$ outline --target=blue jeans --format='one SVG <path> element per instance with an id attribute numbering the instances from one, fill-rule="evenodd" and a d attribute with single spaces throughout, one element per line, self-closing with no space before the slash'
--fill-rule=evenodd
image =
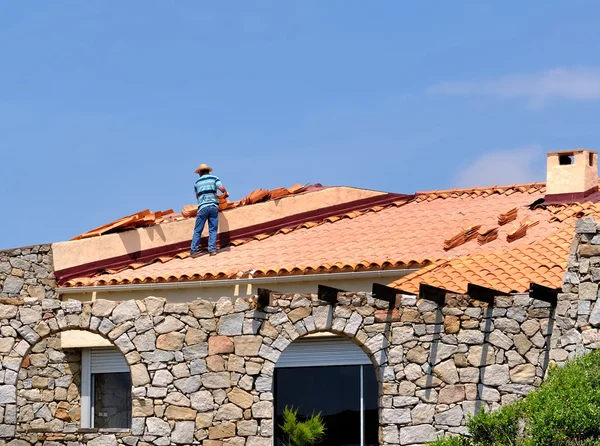
<path id="1" fill-rule="evenodd" d="M 218 207 L 210 205 L 199 210 L 197 215 L 190 252 L 193 254 L 197 253 L 199 248 L 201 236 L 203 230 L 206 222 L 208 220 L 209 235 L 208 244 L 208 252 L 216 252 L 216 243 L 218 228 Z"/>

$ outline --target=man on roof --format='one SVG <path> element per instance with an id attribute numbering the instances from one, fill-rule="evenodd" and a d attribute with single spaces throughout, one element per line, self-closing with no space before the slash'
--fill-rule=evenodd
<path id="1" fill-rule="evenodd" d="M 209 230 L 208 251 L 211 256 L 216 255 L 216 243 L 218 228 L 219 199 L 217 193 L 219 190 L 224 196 L 228 196 L 227 192 L 220 180 L 217 176 L 211 175 L 212 168 L 205 164 L 201 164 L 195 172 L 200 176 L 195 182 L 194 189 L 198 205 L 198 210 L 190 252 L 193 258 L 200 256 L 199 247 L 202 232 L 207 221 Z"/>

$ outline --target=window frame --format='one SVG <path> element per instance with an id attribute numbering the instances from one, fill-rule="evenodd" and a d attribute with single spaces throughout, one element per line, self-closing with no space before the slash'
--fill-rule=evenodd
<path id="1" fill-rule="evenodd" d="M 81 428 L 92 428 L 93 422 L 92 402 L 91 367 L 91 348 L 83 348 L 81 352 L 81 407 L 80 424 Z"/>
<path id="2" fill-rule="evenodd" d="M 80 428 L 95 428 L 94 423 L 95 398 L 94 395 L 94 383 L 92 369 L 92 348 L 81 348 L 81 396 L 80 403 L 81 407 L 80 422 Z M 122 369 L 116 369 L 111 371 L 109 366 L 109 370 L 104 371 L 103 373 L 124 373 Z M 131 373 L 129 367 L 128 368 L 128 373 Z M 131 429 L 130 428 L 118 428 L 121 429 Z"/>
<path id="3" fill-rule="evenodd" d="M 282 352 L 282 356 L 286 354 L 295 356 L 296 360 L 291 360 L 287 358 L 276 363 L 274 377 L 278 369 L 314 367 L 347 366 L 359 366 L 359 382 L 360 390 L 359 394 L 360 424 L 360 446 L 365 446 L 365 414 L 364 391 L 364 366 L 374 367 L 372 362 L 368 355 L 348 338 L 324 333 L 317 335 L 311 335 L 295 340 Z M 273 379 L 272 391 L 274 396 L 272 421 L 275 427 L 277 417 L 275 403 L 277 397 L 275 385 L 275 379 Z M 337 347 L 345 351 L 344 355 L 335 355 Z M 275 431 L 272 440 L 272 445 L 276 444 Z M 323 346 L 327 351 L 322 351 Z"/>

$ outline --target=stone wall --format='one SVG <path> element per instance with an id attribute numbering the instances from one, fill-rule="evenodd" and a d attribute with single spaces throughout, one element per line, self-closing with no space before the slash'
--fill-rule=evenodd
<path id="1" fill-rule="evenodd" d="M 81 354 L 80 349 L 61 349 L 60 335 L 54 335 L 46 338 L 33 345 L 30 354 L 25 357 L 20 370 L 17 384 L 18 394 L 17 398 L 18 430 L 23 431 L 30 429 L 43 429 L 51 431 L 61 431 L 79 427 L 80 414 Z"/>
<path id="2" fill-rule="evenodd" d="M 600 342 L 598 327 L 600 327 L 600 303 L 598 303 L 598 292 L 600 280 L 600 228 L 592 218 L 578 220 L 576 227 L 577 234 L 572 245 L 564 280 L 563 293 L 559 294 L 559 299 L 556 311 L 555 335 L 553 337 L 553 353 L 556 360 L 560 365 L 566 360 L 599 348 Z"/>
<path id="3" fill-rule="evenodd" d="M 59 302 L 52 291 L 51 272 L 43 279 L 25 278 L 20 289 L 10 288 L 0 306 L 0 356 L 0 436 L 2 444 L 16 438 L 32 445 L 40 442 L 136 445 L 200 444 L 206 446 L 271 446 L 274 428 L 272 384 L 275 364 L 284 349 L 299 336 L 326 330 L 352 339 L 373 360 L 379 383 L 380 445 L 423 444 L 440 436 L 465 432 L 465 418 L 483 408 L 491 410 L 525 395 L 541 383 L 551 363 L 559 363 L 600 346 L 597 328 L 600 324 L 600 304 L 596 304 L 600 279 L 600 234 L 593 219 L 579 221 L 563 289 L 555 306 L 527 295 L 497 296 L 492 305 L 458 295 L 447 295 L 443 304 L 410 296 L 398 296 L 393 306 L 366 293 L 339 293 L 334 305 L 318 299 L 317 295 L 271 295 L 271 304 L 262 310 L 252 309 L 253 301 L 224 298 L 215 303 L 202 300 L 186 303 L 169 303 L 155 296 L 136 301 Z M 84 329 L 105 336 L 124 354 L 132 373 L 132 429 L 101 431 L 77 429 L 77 398 L 73 398 L 77 381 L 77 356 L 63 357 L 54 364 L 68 366 L 73 374 L 69 386 L 50 381 L 53 372 L 43 365 L 56 352 L 56 333 L 70 329 Z M 46 386 L 40 394 L 54 386 L 54 400 L 58 388 L 66 389 L 69 408 L 57 401 L 36 405 L 26 399 L 28 387 Z M 44 286 L 45 300 L 26 296 L 26 286 Z M 48 381 L 33 382 L 37 367 Z M 49 254 L 37 254 L 38 263 L 29 262 L 29 272 Z M 73 415 L 68 422 L 60 408 Z M 6 286 L 7 273 L 0 277 Z"/>
<path id="4" fill-rule="evenodd" d="M 50 245 L 36 245 L 38 246 L 27 247 L 4 251 L 0 251 L 0 298 L 33 298 L 37 299 L 50 298 L 58 298 L 55 292 L 56 284 L 54 274 L 51 249 Z"/>
<path id="5" fill-rule="evenodd" d="M 215 304 L 204 300 L 174 304 L 153 296 L 140 301 L 115 302 L 99 300 L 89 303 L 49 300 L 4 306 L 0 314 L 0 329 L 11 324 L 20 326 L 14 336 L 14 346 L 1 362 L 12 375 L 41 339 L 67 329 L 86 329 L 109 338 L 125 356 L 131 368 L 133 387 L 133 417 L 131 430 L 114 434 L 64 429 L 59 433 L 15 432 L 16 389 L 13 377 L 0 386 L 0 406 L 4 412 L 0 434 L 6 437 L 16 436 L 31 443 L 50 438 L 56 441 L 93 441 L 94 436 L 129 445 L 137 439 L 158 445 L 181 444 L 268 446 L 273 434 L 273 410 L 272 377 L 279 354 L 296 338 L 309 333 L 326 330 L 349 337 L 367 353 L 375 365 L 380 386 L 380 422 L 381 445 L 420 444 L 445 434 L 463 432 L 465 416 L 485 407 L 491 409 L 524 395 L 540 383 L 550 361 L 560 359 L 567 340 L 553 335 L 552 308 L 546 302 L 533 300 L 525 295 L 497 298 L 494 307 L 460 296 L 449 296 L 441 309 L 435 302 L 410 296 L 399 296 L 397 309 L 388 309 L 389 304 L 366 294 L 339 294 L 335 306 L 319 300 L 316 295 L 272 295 L 272 305 L 260 311 L 251 308 L 248 300 L 223 298 Z"/>

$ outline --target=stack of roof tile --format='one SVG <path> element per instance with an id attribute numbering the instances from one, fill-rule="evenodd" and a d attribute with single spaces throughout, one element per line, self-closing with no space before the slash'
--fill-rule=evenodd
<path id="1" fill-rule="evenodd" d="M 308 190 L 310 186 L 302 186 L 297 184 L 288 188 L 279 188 L 271 190 L 258 189 L 253 191 L 245 197 L 235 202 L 230 202 L 226 200 L 220 204 L 220 209 L 226 209 L 253 204 L 274 199 L 278 199 L 290 195 L 298 194 Z M 317 188 L 323 187 L 319 184 L 310 187 Z"/>
<path id="2" fill-rule="evenodd" d="M 480 245 L 482 245 L 490 242 L 498 238 L 499 227 L 491 227 L 489 228 L 481 229 L 478 235 L 477 236 L 477 240 Z"/>
<path id="3" fill-rule="evenodd" d="M 185 205 L 182 209 L 181 213 L 174 213 L 173 209 L 166 211 L 152 212 L 148 209 L 129 216 L 124 217 L 75 237 L 72 240 L 94 237 L 116 232 L 168 222 L 181 220 L 187 218 L 194 218 L 197 214 L 197 205 Z M 311 186 L 297 184 L 288 188 L 279 188 L 271 190 L 258 189 L 252 192 L 247 196 L 235 202 L 228 201 L 228 195 L 219 195 L 219 209 L 224 210 L 280 198 L 290 195 L 298 194 L 310 190 L 316 190 L 324 187 L 320 184 L 310 185 Z"/>
<path id="4" fill-rule="evenodd" d="M 124 217 L 105 225 L 99 227 L 73 238 L 72 240 L 76 240 L 99 236 L 112 233 L 119 232 L 139 227 L 151 226 L 163 222 L 166 218 L 174 213 L 173 209 L 165 211 L 152 212 L 147 209 L 146 210 Z"/>
<path id="5" fill-rule="evenodd" d="M 525 236 L 527 232 L 528 228 L 539 224 L 539 221 L 531 221 L 526 218 L 522 221 L 520 225 L 513 230 L 507 233 L 507 241 L 512 242 L 521 238 Z"/>
<path id="6" fill-rule="evenodd" d="M 444 240 L 443 244 L 444 250 L 449 250 L 453 248 L 464 244 L 473 239 L 477 237 L 477 232 L 481 227 L 481 225 L 474 225 L 462 229 L 459 233 L 451 237 Z"/>
<path id="7" fill-rule="evenodd" d="M 506 224 L 517 219 L 518 209 L 514 208 L 504 213 L 499 214 L 498 219 L 498 224 L 501 226 Z"/>

